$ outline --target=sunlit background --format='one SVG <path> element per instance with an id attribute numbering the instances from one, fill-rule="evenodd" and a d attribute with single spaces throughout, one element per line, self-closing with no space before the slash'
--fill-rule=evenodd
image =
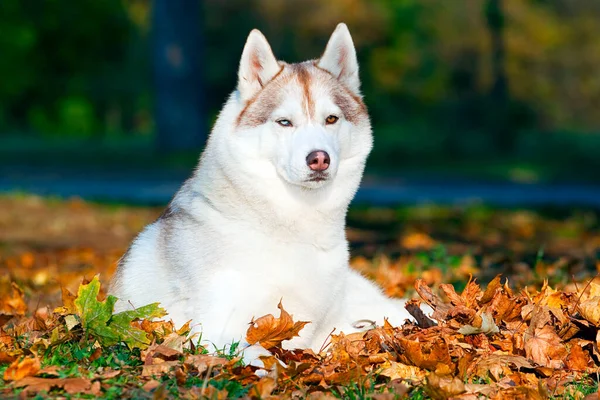
<path id="1" fill-rule="evenodd" d="M 449 178 L 539 183 L 550 182 L 598 182 L 600 139 L 600 23 L 600 2 L 593 0 L 483 0 L 465 1 L 425 0 L 239 1 L 199 0 L 171 1 L 119 0 L 39 1 L 3 0 L 0 15 L 0 169 L 13 187 L 34 178 L 41 192 L 45 188 L 39 179 L 84 174 L 86 178 L 110 176 L 110 172 L 143 171 L 144 177 L 163 176 L 183 177 L 193 165 L 224 100 L 235 87 L 237 65 L 245 39 L 252 28 L 259 28 L 267 37 L 279 59 L 293 62 L 318 57 L 338 21 L 347 22 L 357 47 L 361 70 L 362 87 L 373 121 L 376 143 L 368 165 L 370 176 L 414 179 Z"/>

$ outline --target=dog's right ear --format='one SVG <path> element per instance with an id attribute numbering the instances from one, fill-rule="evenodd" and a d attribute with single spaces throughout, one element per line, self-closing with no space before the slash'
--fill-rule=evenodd
<path id="1" fill-rule="evenodd" d="M 279 72 L 281 68 L 272 52 L 271 47 L 262 33 L 258 30 L 254 28 L 250 33 L 247 39 L 241 58 L 238 74 L 238 88 L 242 101 L 246 101 L 250 99 L 269 81 Z"/>

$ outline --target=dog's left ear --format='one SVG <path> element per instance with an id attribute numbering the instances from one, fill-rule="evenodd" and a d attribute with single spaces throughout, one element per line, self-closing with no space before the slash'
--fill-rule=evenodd
<path id="1" fill-rule="evenodd" d="M 318 62 L 318 66 L 328 71 L 346 85 L 350 90 L 356 94 L 360 94 L 360 84 L 358 63 L 354 46 L 351 36 L 346 24 L 339 23 L 329 40 L 324 53 Z"/>

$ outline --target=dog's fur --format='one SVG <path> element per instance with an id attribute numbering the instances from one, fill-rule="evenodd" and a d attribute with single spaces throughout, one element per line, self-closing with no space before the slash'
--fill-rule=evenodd
<path id="1" fill-rule="evenodd" d="M 409 318 L 402 301 L 386 298 L 379 288 L 349 267 L 348 243 L 345 237 L 345 219 L 347 208 L 359 185 L 372 142 L 370 121 L 359 91 L 358 65 L 353 43 L 346 25 L 340 24 L 333 33 L 321 59 L 291 65 L 276 60 L 265 37 L 257 30 L 251 31 L 244 48 L 239 68 L 238 85 L 221 112 L 193 176 L 185 182 L 161 217 L 143 230 L 121 260 L 109 291 L 120 299 L 116 307 L 121 310 L 159 301 L 177 325 L 192 319 L 196 331 L 202 331 L 202 338 L 220 348 L 234 341 L 243 341 L 251 318 L 277 312 L 279 299 L 296 320 L 311 321 L 287 347 L 321 348 L 333 328 L 347 333 L 356 330 L 352 323 L 366 318 L 382 324 L 385 316 L 395 325 Z M 306 156 L 314 150 L 325 150 L 331 157 L 329 168 L 322 173 L 313 172 L 307 165 Z M 327 116 L 339 117 L 335 123 L 326 124 Z M 282 126 L 282 119 L 288 120 L 292 126 Z M 256 356 L 259 352 L 245 355 L 246 360 Z"/>

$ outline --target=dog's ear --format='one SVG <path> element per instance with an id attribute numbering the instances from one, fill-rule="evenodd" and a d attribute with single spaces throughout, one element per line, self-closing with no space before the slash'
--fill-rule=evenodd
<path id="1" fill-rule="evenodd" d="M 318 66 L 328 71 L 343 83 L 353 92 L 358 95 L 360 92 L 359 67 L 353 42 L 349 31 L 345 23 L 339 23 L 329 40 L 323 55 L 318 62 Z"/>
<path id="2" fill-rule="evenodd" d="M 259 90 L 279 72 L 281 68 L 278 63 L 273 53 L 269 44 L 263 34 L 259 30 L 255 29 L 250 32 L 243 50 L 238 73 L 238 87 L 242 100 L 246 101 L 253 97 Z"/>

